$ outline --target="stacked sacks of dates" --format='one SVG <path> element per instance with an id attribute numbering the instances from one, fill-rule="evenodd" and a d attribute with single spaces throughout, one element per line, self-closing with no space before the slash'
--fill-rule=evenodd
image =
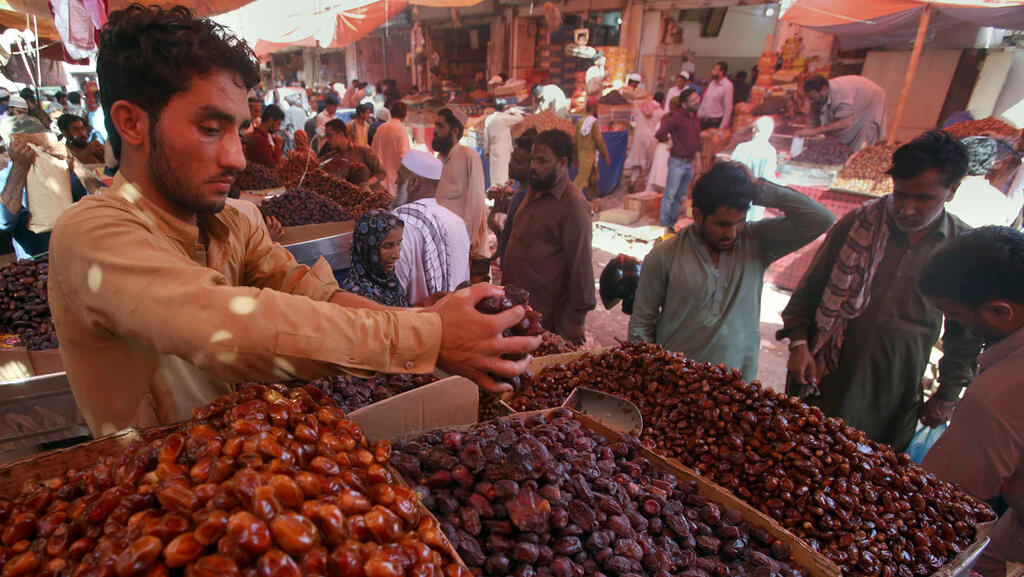
<path id="1" fill-rule="evenodd" d="M 993 510 L 910 462 L 908 457 L 873 441 L 839 419 L 825 417 L 819 409 L 743 380 L 740 371 L 693 361 L 649 343 L 631 343 L 570 363 L 549 367 L 522 389 L 522 396 L 511 403 L 519 411 L 560 405 L 574 387 L 585 386 L 622 396 L 640 407 L 645 426 L 642 438 L 646 444 L 725 487 L 776 520 L 840 566 L 845 574 L 911 577 L 928 575 L 955 557 L 975 539 L 977 524 L 995 519 Z"/>
<path id="2" fill-rule="evenodd" d="M 790 548 L 763 529 L 747 525 L 737 511 L 727 510 L 698 494 L 696 484 L 654 469 L 638 452 L 639 440 L 625 436 L 613 444 L 583 428 L 566 409 L 555 409 L 549 417 L 539 413 L 525 421 L 515 418 L 484 423 L 464 432 L 433 432 L 395 446 L 390 462 L 420 494 L 423 502 L 440 518 L 442 528 L 473 573 L 495 577 L 573 577 L 609 575 L 715 577 L 747 575 L 793 577 L 802 573 L 792 564 Z"/>
<path id="3" fill-rule="evenodd" d="M 296 226 L 334 222 L 349 220 L 350 216 L 342 207 L 322 196 L 304 189 L 290 188 L 286 193 L 264 200 L 260 206 L 261 212 L 266 216 L 271 216 L 277 218 L 283 226 Z"/>
<path id="4" fill-rule="evenodd" d="M 39 350 L 52 349 L 58 346 L 57 336 L 54 326 L 47 298 L 48 258 L 42 258 L 37 260 L 20 260 L 0 268 L 0 329 L 7 333 L 16 334 L 25 346 L 30 350 Z"/>
<path id="5" fill-rule="evenodd" d="M 366 577 L 465 577 L 466 571 L 446 558 L 447 544 L 434 519 L 421 513 L 415 493 L 396 482 L 386 465 L 392 449 L 385 440 L 369 447 L 359 428 L 328 402 L 318 402 L 316 389 L 252 386 L 194 411 L 192 420 L 150 444 L 138 442 L 117 456 L 102 458 L 93 466 L 28 486 L 13 501 L 0 501 L 0 564 L 4 577 L 169 577 L 290 577 L 311 576 Z"/>

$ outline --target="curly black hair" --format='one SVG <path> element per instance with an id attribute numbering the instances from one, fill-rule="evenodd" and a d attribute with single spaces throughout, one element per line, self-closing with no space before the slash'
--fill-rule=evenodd
<path id="1" fill-rule="evenodd" d="M 101 101 L 110 142 L 116 155 L 120 156 L 121 140 L 111 121 L 110 109 L 116 101 L 125 100 L 138 106 L 147 112 L 150 122 L 154 127 L 163 109 L 174 95 L 188 90 L 194 76 L 207 74 L 215 70 L 226 70 L 236 73 L 239 85 L 249 89 L 257 85 L 260 77 L 258 60 L 246 42 L 230 33 L 226 28 L 208 19 L 195 17 L 187 7 L 179 6 L 165 9 L 159 6 L 145 6 L 135 3 L 123 10 L 112 12 L 100 35 L 100 44 L 97 59 L 97 75 L 102 88 Z"/>
<path id="2" fill-rule="evenodd" d="M 692 198 L 693 206 L 700 209 L 701 213 L 706 216 L 713 214 L 721 206 L 726 206 L 741 211 L 745 211 L 749 209 L 755 194 L 755 185 L 750 179 L 748 172 L 740 163 L 731 161 L 716 163 L 706 172 L 697 179 L 692 192 Z"/>
<path id="3" fill-rule="evenodd" d="M 887 172 L 895 180 L 907 180 L 915 178 L 930 169 L 938 169 L 943 175 L 943 185 L 950 189 L 961 181 L 968 171 L 969 157 L 966 146 L 957 140 L 948 132 L 941 130 L 932 130 L 923 133 L 908 143 L 901 146 L 893 153 L 891 166 Z"/>

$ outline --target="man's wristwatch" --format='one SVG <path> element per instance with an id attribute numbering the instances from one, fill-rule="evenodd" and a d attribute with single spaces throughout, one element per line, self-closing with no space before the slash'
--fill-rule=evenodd
<path id="1" fill-rule="evenodd" d="M 791 351 L 802 345 L 808 345 L 808 341 L 804 339 L 799 339 L 797 340 L 791 340 L 788 347 L 790 351 Z"/>

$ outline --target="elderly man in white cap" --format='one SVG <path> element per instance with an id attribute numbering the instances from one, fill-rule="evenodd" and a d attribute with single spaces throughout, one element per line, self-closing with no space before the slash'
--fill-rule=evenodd
<path id="1" fill-rule="evenodd" d="M 436 197 L 438 203 L 463 218 L 470 241 L 470 254 L 489 259 L 490 253 L 486 220 L 485 191 L 485 179 L 481 160 L 476 151 L 459 143 L 469 119 L 462 110 L 457 108 L 441 108 L 435 119 L 431 146 L 444 164 Z"/>
<path id="2" fill-rule="evenodd" d="M 665 113 L 670 111 L 670 104 L 673 99 L 679 97 L 682 92 L 687 86 L 690 79 L 690 73 L 684 70 L 679 73 L 676 77 L 676 83 L 674 86 L 670 87 L 666 95 L 664 106 Z"/>
<path id="3" fill-rule="evenodd" d="M 27 113 L 29 106 L 25 99 L 19 93 L 9 95 L 9 104 L 6 115 L 0 121 L 0 137 L 9 147 L 12 133 L 32 134 L 45 132 L 49 129 L 37 118 Z"/>
<path id="4" fill-rule="evenodd" d="M 458 215 L 438 204 L 435 198 L 443 169 L 443 162 L 428 153 L 411 149 L 405 154 L 398 169 L 397 185 L 400 198 L 408 198 L 408 203 L 395 207 L 394 212 L 405 224 L 401 247 L 401 255 L 395 269 L 401 284 L 405 289 L 408 302 L 416 304 L 439 292 L 454 291 L 459 284 L 469 279 L 469 262 L 470 241 L 463 222 Z"/>
<path id="5" fill-rule="evenodd" d="M 649 96 L 646 90 L 641 87 L 642 79 L 641 75 L 637 73 L 632 73 L 626 76 L 626 85 L 619 90 L 620 94 L 628 101 L 632 104 L 636 105 L 642 102 Z"/>
<path id="6" fill-rule="evenodd" d="M 510 127 L 523 121 L 524 117 L 521 111 L 517 108 L 508 108 L 503 104 L 495 104 L 496 111 L 487 117 L 484 124 L 484 151 L 489 159 L 490 181 L 492 185 L 505 184 L 509 179 L 509 165 L 513 148 L 513 140 Z"/>

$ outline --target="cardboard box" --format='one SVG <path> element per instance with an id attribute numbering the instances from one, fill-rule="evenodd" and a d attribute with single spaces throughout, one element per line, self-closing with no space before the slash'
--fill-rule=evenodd
<path id="1" fill-rule="evenodd" d="M 324 257 L 335 271 L 350 268 L 350 250 L 352 233 L 354 229 L 354 220 L 290 227 L 284 227 L 284 234 L 278 242 L 291 252 L 298 262 L 307 265 L 312 266 L 320 256 Z"/>
<path id="2" fill-rule="evenodd" d="M 623 209 L 609 209 L 611 210 L 601 211 L 599 216 L 600 220 L 623 225 L 628 225 L 634 223 L 640 219 L 640 214 L 638 211 Z"/>
<path id="3" fill-rule="evenodd" d="M 88 435 L 89 430 L 73 396 L 62 361 L 59 350 L 29 351 L 23 347 L 0 350 L 0 411 L 0 463 L 35 451 L 38 444 Z"/>
<path id="4" fill-rule="evenodd" d="M 640 213 L 642 217 L 657 219 L 660 215 L 660 206 L 664 194 L 653 191 L 645 191 L 637 193 L 625 195 L 624 206 L 625 209 L 635 211 Z"/>
<path id="5" fill-rule="evenodd" d="M 361 426 L 365 437 L 372 442 L 384 438 L 392 440 L 403 440 L 416 432 L 445 427 L 469 425 L 477 423 L 479 400 L 479 388 L 475 383 L 461 376 L 451 376 L 364 407 L 350 413 L 348 417 Z"/>

